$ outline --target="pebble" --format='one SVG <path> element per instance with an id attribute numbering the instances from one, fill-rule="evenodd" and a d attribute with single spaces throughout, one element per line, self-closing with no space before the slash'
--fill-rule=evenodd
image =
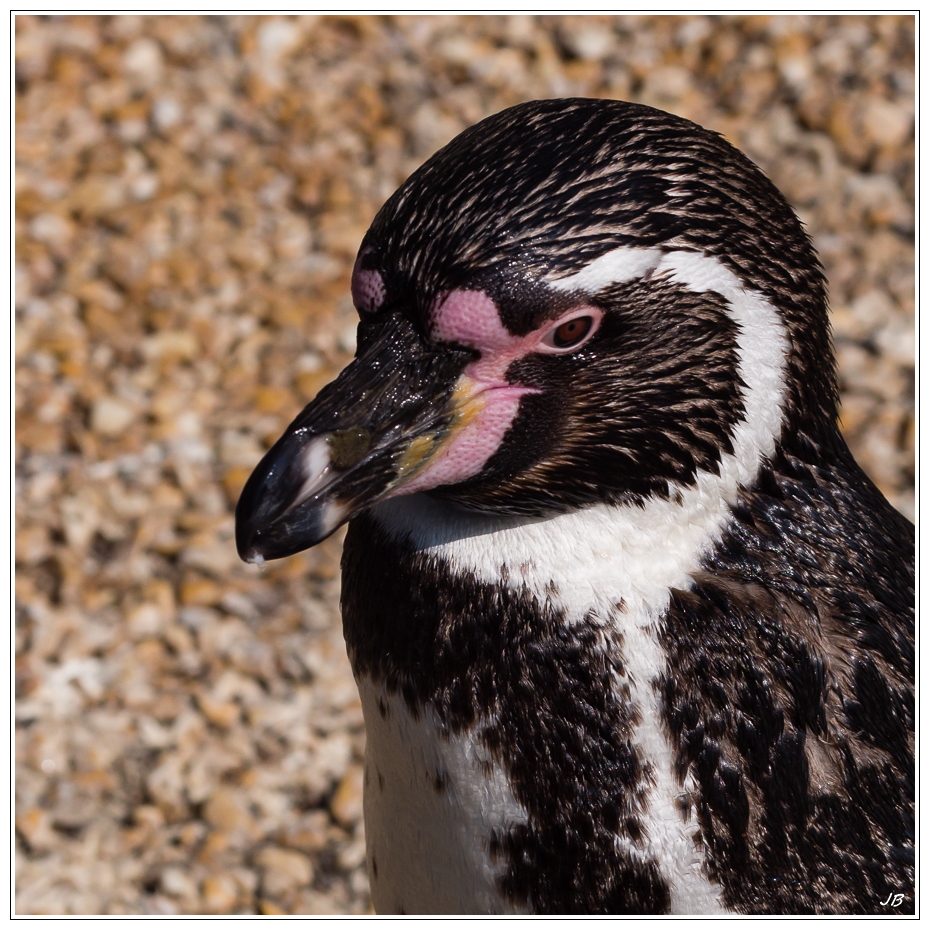
<path id="1" fill-rule="evenodd" d="M 248 798 L 241 789 L 230 786 L 223 786 L 218 789 L 207 802 L 204 809 L 204 820 L 211 826 L 228 834 L 243 834 L 249 835 L 257 833 L 257 826 L 249 808 Z"/>
<path id="2" fill-rule="evenodd" d="M 152 86 L 157 82 L 163 71 L 163 54 L 160 46 L 154 39 L 144 37 L 136 40 L 129 46 L 123 56 L 122 63 L 126 73 L 138 86 L 146 89 Z"/>
<path id="3" fill-rule="evenodd" d="M 94 432 L 107 437 L 117 436 L 126 430 L 136 417 L 136 412 L 131 405 L 113 397 L 103 397 L 94 404 L 91 415 L 91 428 Z"/>
<path id="4" fill-rule="evenodd" d="M 259 852 L 256 858 L 256 863 L 262 870 L 262 891 L 265 896 L 272 899 L 286 897 L 299 889 L 311 884 L 313 879 L 313 867 L 310 858 L 301 852 L 275 847 L 267 847 Z"/>
<path id="5" fill-rule="evenodd" d="M 163 891 L 171 897 L 193 900 L 197 898 L 197 886 L 187 870 L 180 867 L 174 866 L 165 869 L 161 874 L 160 885 Z"/>
<path id="6" fill-rule="evenodd" d="M 869 140 L 877 146 L 895 148 L 904 144 L 913 131 L 914 119 L 913 109 L 904 104 L 880 98 L 869 100 L 864 109 L 863 118 L 863 127 Z"/>
<path id="7" fill-rule="evenodd" d="M 718 130 L 747 152 L 792 199 L 821 250 L 835 306 L 845 434 L 862 466 L 896 505 L 913 519 L 915 441 L 914 156 L 914 16 L 172 16 L 15 16 L 16 190 L 16 909 L 18 914 L 357 914 L 369 912 L 362 819 L 363 722 L 343 643 L 338 609 L 341 533 L 313 552 L 259 567 L 238 562 L 232 537 L 233 507 L 249 472 L 285 426 L 354 353 L 356 317 L 347 294 L 356 249 L 380 205 L 426 157 L 472 122 L 521 100 L 558 95 L 618 96 L 658 105 Z"/>
<path id="8" fill-rule="evenodd" d="M 209 913 L 218 914 L 228 914 L 234 911 L 239 901 L 239 890 L 233 878 L 223 875 L 211 876 L 204 879 L 202 887 L 202 898 L 205 910 Z"/>
<path id="9" fill-rule="evenodd" d="M 49 811 L 40 808 L 30 808 L 15 817 L 15 828 L 28 845 L 29 851 L 33 854 L 40 854 L 48 852 L 55 848 L 58 842 L 58 836 L 54 831 Z"/>
<path id="10" fill-rule="evenodd" d="M 333 796 L 330 807 L 334 820 L 349 830 L 362 819 L 364 770 L 362 764 L 354 763 L 342 780 Z"/>

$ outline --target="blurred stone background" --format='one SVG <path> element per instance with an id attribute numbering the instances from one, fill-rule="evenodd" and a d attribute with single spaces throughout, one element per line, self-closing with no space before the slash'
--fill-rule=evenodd
<path id="1" fill-rule="evenodd" d="M 814 236 L 830 280 L 843 394 L 843 428 L 861 463 L 895 505 L 914 518 L 914 17 L 84 17 L 16 17 L 16 627 L 17 905 L 18 913 L 354 913 L 369 909 L 361 816 L 362 717 L 344 651 L 338 614 L 339 537 L 311 552 L 258 569 L 235 558 L 232 509 L 249 470 L 292 417 L 352 357 L 355 315 L 347 292 L 357 246 L 379 206 L 417 165 L 466 126 L 508 105 L 538 97 L 579 95 L 623 98 L 658 106 L 720 131 L 761 165 L 792 202 Z"/>

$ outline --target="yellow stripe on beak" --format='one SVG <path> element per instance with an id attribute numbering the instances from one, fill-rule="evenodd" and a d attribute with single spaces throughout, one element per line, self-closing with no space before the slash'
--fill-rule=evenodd
<path id="1" fill-rule="evenodd" d="M 392 484 L 393 488 L 397 488 L 409 480 L 439 455 L 460 432 L 476 420 L 486 406 L 486 400 L 478 382 L 463 373 L 458 380 L 449 402 L 452 410 L 452 418 L 447 428 L 441 431 L 426 433 L 417 437 L 409 444 L 396 468 L 398 477 Z"/>

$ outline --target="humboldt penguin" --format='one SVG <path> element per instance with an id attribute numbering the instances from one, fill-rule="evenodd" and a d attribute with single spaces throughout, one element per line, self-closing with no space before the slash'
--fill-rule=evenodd
<path id="1" fill-rule="evenodd" d="M 824 276 L 809 237 L 779 191 L 746 157 L 713 132 L 653 108 L 608 100 L 566 99 L 525 103 L 478 122 L 433 156 L 384 204 L 360 246 L 351 285 L 359 321 L 356 358 L 294 421 L 257 467 L 237 504 L 237 545 L 247 562 L 286 557 L 321 541 L 346 521 L 342 598 L 345 637 L 366 721 L 365 827 L 373 902 L 381 913 L 713 914 L 902 913 L 914 912 L 914 531 L 857 466 L 837 428 L 838 399 Z"/>

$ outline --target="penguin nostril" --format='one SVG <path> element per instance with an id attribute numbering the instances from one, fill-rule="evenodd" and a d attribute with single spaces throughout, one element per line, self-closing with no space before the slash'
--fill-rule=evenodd
<path id="1" fill-rule="evenodd" d="M 330 462 L 337 470 L 346 470 L 357 464 L 367 453 L 371 447 L 371 433 L 363 427 L 354 426 L 335 431 L 328 436 Z"/>

